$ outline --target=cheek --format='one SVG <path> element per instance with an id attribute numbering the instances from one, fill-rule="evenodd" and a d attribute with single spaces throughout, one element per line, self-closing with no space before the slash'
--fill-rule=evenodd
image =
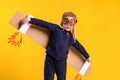
<path id="1" fill-rule="evenodd" d="M 71 26 L 71 29 L 75 28 L 73 27 L 75 26 Z"/>
<path id="2" fill-rule="evenodd" d="M 67 25 L 63 25 L 63 28 L 69 27 Z"/>

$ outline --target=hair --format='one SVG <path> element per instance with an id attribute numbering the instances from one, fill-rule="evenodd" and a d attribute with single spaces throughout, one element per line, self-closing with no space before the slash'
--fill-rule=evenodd
<path id="1" fill-rule="evenodd" d="M 63 12 L 62 19 L 64 19 L 64 18 L 69 16 L 74 18 L 77 24 L 77 16 L 72 12 L 65 12 L 64 14 Z M 73 37 L 74 39 L 74 43 L 76 40 L 76 28 L 75 25 L 72 31 Z"/>

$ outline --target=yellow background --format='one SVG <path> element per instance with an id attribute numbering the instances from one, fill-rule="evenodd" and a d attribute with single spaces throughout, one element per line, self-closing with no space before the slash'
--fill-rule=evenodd
<path id="1" fill-rule="evenodd" d="M 68 11 L 72 11 L 76 14 L 78 18 L 78 22 L 76 26 L 77 28 L 77 36 L 78 40 L 82 43 L 91 56 L 93 60 L 93 65 L 92 63 L 93 68 L 92 72 L 90 74 L 87 79 L 90 80 L 120 80 L 119 74 L 120 72 L 120 45 L 120 1 L 118 0 L 0 0 L 0 80 L 43 80 L 43 72 L 45 53 L 45 49 L 40 46 L 24 35 L 23 37 L 23 41 L 20 47 L 15 47 L 8 43 L 8 39 L 14 32 L 18 31 L 10 25 L 9 22 L 12 17 L 15 13 L 17 11 L 23 12 L 24 13 L 29 14 L 29 13 L 38 18 L 40 18 L 51 22 L 58 23 L 61 21 L 61 16 L 63 12 Z M 68 65 L 67 76 L 67 80 L 74 80 L 74 78 L 77 73 L 74 69 L 69 66 Z"/>

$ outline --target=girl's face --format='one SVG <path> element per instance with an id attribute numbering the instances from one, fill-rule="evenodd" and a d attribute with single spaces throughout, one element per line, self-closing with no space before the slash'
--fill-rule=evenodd
<path id="1" fill-rule="evenodd" d="M 71 31 L 75 25 L 76 23 L 76 19 L 74 17 L 69 16 L 65 17 L 62 21 L 62 25 L 63 29 L 67 31 Z"/>

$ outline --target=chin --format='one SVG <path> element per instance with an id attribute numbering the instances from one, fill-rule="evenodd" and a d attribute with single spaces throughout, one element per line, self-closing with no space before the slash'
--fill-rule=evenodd
<path id="1" fill-rule="evenodd" d="M 72 31 L 69 29 L 64 29 L 67 31 Z"/>

